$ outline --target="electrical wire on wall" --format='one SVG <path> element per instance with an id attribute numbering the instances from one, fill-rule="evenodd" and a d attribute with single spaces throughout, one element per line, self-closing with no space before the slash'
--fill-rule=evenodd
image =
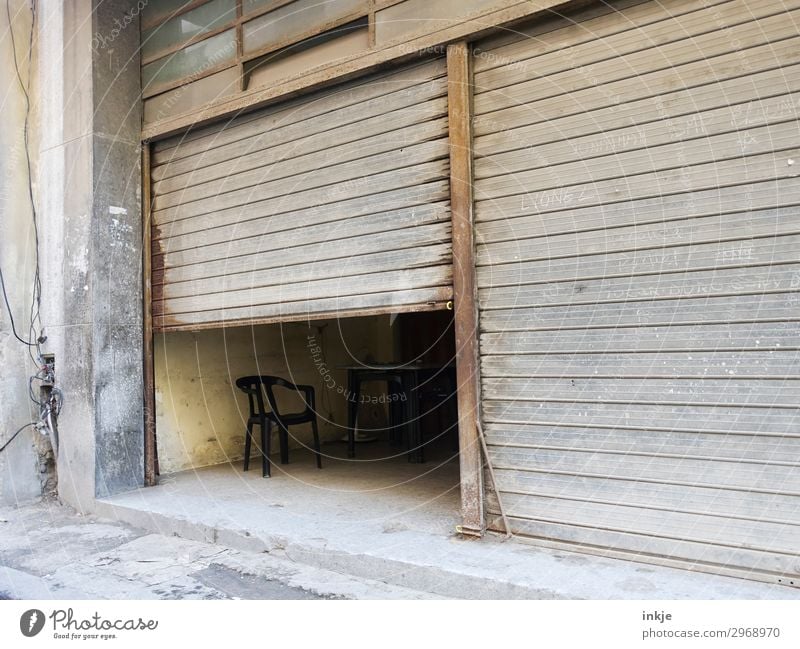
<path id="1" fill-rule="evenodd" d="M 28 78 L 26 83 L 23 79 L 17 52 L 17 45 L 10 5 L 10 0 L 6 0 L 6 12 L 9 25 L 9 32 L 12 50 L 12 56 L 17 82 L 25 102 L 23 137 L 27 176 L 27 189 L 33 222 L 35 265 L 30 314 L 29 341 L 22 340 L 14 326 L 4 281 L 2 287 L 5 302 L 9 311 L 9 316 L 12 320 L 12 326 L 16 338 L 28 346 L 36 348 L 36 358 L 31 354 L 32 360 L 39 365 L 41 359 L 40 346 L 45 340 L 41 333 L 41 282 L 39 256 L 39 238 L 38 217 L 34 197 L 32 178 L 32 165 L 30 153 L 30 123 L 31 103 L 30 98 L 31 64 L 33 49 L 33 42 L 36 19 L 36 9 L 35 2 L 31 2 L 31 23 L 28 38 Z"/>
<path id="2" fill-rule="evenodd" d="M 30 426 L 36 426 L 36 422 L 29 422 L 18 429 L 7 441 L 7 442 L 0 447 L 0 452 L 4 451 L 19 434 L 25 429 Z"/>
<path id="3" fill-rule="evenodd" d="M 0 266 L 0 285 L 14 338 L 27 348 L 31 359 L 39 369 L 28 381 L 29 398 L 38 406 L 38 421 L 27 424 L 18 429 L 0 449 L 2 451 L 27 427 L 33 425 L 40 433 L 50 436 L 54 454 L 57 458 L 57 444 L 55 419 L 60 411 L 63 401 L 63 394 L 55 385 L 55 367 L 52 358 L 47 359 L 42 355 L 41 345 L 46 341 L 41 316 L 41 289 L 39 223 L 34 196 L 32 163 L 30 152 L 30 129 L 31 101 L 30 97 L 31 65 L 36 19 L 36 1 L 31 2 L 31 20 L 28 38 L 27 56 L 28 70 L 27 81 L 23 80 L 18 57 L 10 0 L 6 0 L 6 10 L 16 79 L 24 99 L 24 119 L 23 138 L 27 177 L 27 190 L 33 224 L 35 265 L 29 316 L 29 327 L 27 340 L 21 336 L 16 326 L 6 286 L 5 277 Z M 39 396 L 34 388 L 35 382 L 39 382 Z"/>

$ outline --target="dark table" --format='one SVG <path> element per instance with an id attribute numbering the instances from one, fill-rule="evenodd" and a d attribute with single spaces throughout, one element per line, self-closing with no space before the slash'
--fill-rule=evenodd
<path id="1" fill-rule="evenodd" d="M 339 369 L 346 369 L 348 374 L 348 457 L 355 458 L 355 430 L 359 406 L 362 401 L 361 386 L 364 382 L 377 381 L 387 382 L 387 402 L 389 406 L 392 430 L 395 434 L 398 428 L 405 429 L 408 442 L 410 462 L 424 462 L 424 455 L 419 418 L 419 396 L 420 386 L 443 372 L 455 391 L 455 364 L 440 365 L 419 363 L 400 363 L 394 362 L 339 366 Z"/>

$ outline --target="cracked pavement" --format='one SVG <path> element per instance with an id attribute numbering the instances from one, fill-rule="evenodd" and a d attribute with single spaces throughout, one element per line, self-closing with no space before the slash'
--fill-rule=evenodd
<path id="1" fill-rule="evenodd" d="M 146 532 L 122 523 L 79 514 L 70 508 L 54 501 L 43 502 L 18 508 L 0 508 L 0 599 L 428 599 L 436 596 L 372 580 L 357 578 L 295 562 L 280 551 L 267 553 L 242 552 L 217 545 Z"/>

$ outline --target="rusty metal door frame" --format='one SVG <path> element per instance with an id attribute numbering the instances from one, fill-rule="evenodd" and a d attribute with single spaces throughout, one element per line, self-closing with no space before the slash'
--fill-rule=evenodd
<path id="1" fill-rule="evenodd" d="M 473 198 L 472 112 L 472 55 L 470 46 L 465 40 L 447 46 L 448 102 L 448 121 L 450 148 L 450 193 L 451 201 L 455 339 L 456 347 L 460 474 L 462 523 L 458 529 L 463 534 L 482 536 L 485 530 L 482 458 L 478 426 L 480 411 L 478 341 L 477 283 L 475 277 L 475 256 Z"/>
<path id="2" fill-rule="evenodd" d="M 450 182 L 453 252 L 454 327 L 456 340 L 457 392 L 459 419 L 459 446 L 462 523 L 458 530 L 464 534 L 481 536 L 485 530 L 482 454 L 478 429 L 480 402 L 477 328 L 478 318 L 475 274 L 472 137 L 472 56 L 470 46 L 464 41 L 447 46 L 448 108 L 450 148 Z M 145 439 L 144 480 L 146 487 L 157 484 L 154 354 L 154 336 L 152 310 L 151 189 L 151 143 L 145 140 L 142 145 L 143 249 L 142 268 L 143 296 L 143 329 L 144 431 Z"/>
<path id="3" fill-rule="evenodd" d="M 154 486 L 157 482 L 157 464 L 155 406 L 154 345 L 152 310 L 152 285 L 151 214 L 152 210 L 151 179 L 151 146 L 149 141 L 143 141 L 142 146 L 142 234 L 143 238 L 142 245 L 143 330 L 143 380 L 144 404 L 144 486 Z"/>

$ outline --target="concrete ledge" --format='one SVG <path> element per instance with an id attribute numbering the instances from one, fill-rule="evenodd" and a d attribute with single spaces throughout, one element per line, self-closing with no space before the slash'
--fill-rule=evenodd
<path id="1" fill-rule="evenodd" d="M 800 590 L 774 585 L 606 558 L 542 549 L 512 541 L 502 542 L 488 538 L 472 540 L 409 529 L 392 530 L 363 521 L 358 524 L 327 519 L 310 524 L 293 513 L 256 504 L 248 509 L 221 506 L 207 494 L 190 502 L 159 486 L 97 501 L 97 514 L 162 534 L 213 543 L 242 551 L 267 552 L 315 567 L 452 598 L 501 599 L 800 599 Z"/>

